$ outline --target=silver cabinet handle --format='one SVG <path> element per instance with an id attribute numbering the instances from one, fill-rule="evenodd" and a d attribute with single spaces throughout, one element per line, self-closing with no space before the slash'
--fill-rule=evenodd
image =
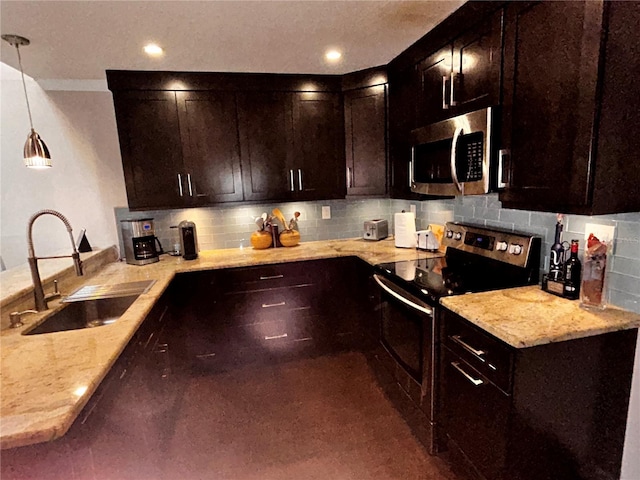
<path id="1" fill-rule="evenodd" d="M 272 336 L 265 336 L 264 339 L 267 340 L 271 340 L 284 338 L 288 337 L 287 333 L 284 333 L 284 334 Z"/>
<path id="2" fill-rule="evenodd" d="M 509 159 L 510 154 L 510 150 L 506 149 L 500 149 L 498 153 L 498 169 L 497 184 L 497 188 L 505 188 L 507 185 L 505 181 L 504 175 L 504 171 L 505 161 Z"/>
<path id="3" fill-rule="evenodd" d="M 347 188 L 352 188 L 353 186 L 352 175 L 352 171 L 351 167 L 347 167 Z"/>
<path id="4" fill-rule="evenodd" d="M 462 347 L 483 362 L 487 360 L 482 356 L 486 354 L 486 352 L 482 350 L 476 349 L 467 343 L 462 339 L 460 335 L 449 336 L 450 339 Z"/>
<path id="5" fill-rule="evenodd" d="M 262 304 L 262 308 L 270 308 L 275 307 L 287 305 L 285 301 L 281 301 L 283 302 L 280 302 L 272 304 Z"/>
<path id="6" fill-rule="evenodd" d="M 303 174 L 302 169 L 298 169 L 298 182 L 299 190 L 302 191 L 303 191 Z"/>
<path id="7" fill-rule="evenodd" d="M 192 184 L 191 175 L 189 172 L 187 175 L 188 188 L 190 197 L 191 196 L 193 196 L 193 191 Z"/>
<path id="8" fill-rule="evenodd" d="M 411 146 L 411 159 L 409 162 L 409 171 L 408 175 L 409 183 L 409 187 L 412 188 L 414 182 L 413 167 L 415 159 L 415 147 Z"/>
<path id="9" fill-rule="evenodd" d="M 442 107 L 444 110 L 449 109 L 449 106 L 447 102 L 447 93 L 446 95 L 447 86 L 448 76 L 443 76 L 442 79 Z"/>
<path id="10" fill-rule="evenodd" d="M 373 274 L 373 277 L 376 282 L 387 293 L 403 303 L 412 308 L 426 314 L 426 315 L 431 316 L 433 315 L 433 310 L 429 308 L 419 305 L 404 297 L 392 290 L 384 284 L 384 280 L 380 278 L 377 274 Z"/>
<path id="11" fill-rule="evenodd" d="M 181 175 L 179 172 L 177 175 L 179 191 L 179 196 L 183 197 L 182 175 L 181 177 Z"/>
<path id="12" fill-rule="evenodd" d="M 294 177 L 294 173 L 293 169 L 291 169 L 289 170 L 290 182 L 290 191 L 293 192 L 295 191 Z"/>
<path id="13" fill-rule="evenodd" d="M 450 100 L 450 106 L 453 107 L 458 105 L 458 103 L 455 99 L 455 87 L 457 81 L 459 86 L 462 79 L 462 74 L 458 74 L 452 71 L 451 73 L 451 77 Z"/>
<path id="14" fill-rule="evenodd" d="M 456 160 L 457 154 L 457 146 L 459 138 L 463 135 L 464 131 L 462 127 L 457 127 L 454 134 L 452 144 L 451 157 L 450 161 L 451 165 L 451 173 L 454 183 L 459 191 L 463 193 L 463 187 L 459 181 L 457 174 Z"/>
<path id="15" fill-rule="evenodd" d="M 259 279 L 262 280 L 267 280 L 283 278 L 285 276 L 282 274 L 278 274 L 280 275 L 266 276 L 260 276 Z"/>
<path id="16" fill-rule="evenodd" d="M 481 385 L 485 382 L 481 379 L 477 379 L 470 375 L 461 368 L 459 362 L 451 362 L 451 365 L 476 387 Z"/>

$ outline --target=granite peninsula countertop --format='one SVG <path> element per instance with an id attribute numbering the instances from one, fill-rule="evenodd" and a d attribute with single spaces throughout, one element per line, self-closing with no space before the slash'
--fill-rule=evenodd
<path id="1" fill-rule="evenodd" d="M 177 273 L 185 272 L 348 256 L 357 256 L 371 264 L 432 257 L 440 255 L 395 247 L 392 239 L 375 242 L 353 239 L 304 242 L 295 247 L 260 250 L 249 248 L 202 251 L 196 260 L 186 261 L 180 257 L 161 256 L 160 262 L 144 266 L 134 266 L 121 262 L 110 263 L 82 281 L 79 285 L 112 284 L 143 280 L 155 280 L 153 287 L 146 293 L 141 295 L 116 323 L 96 328 L 28 336 L 21 333 L 40 323 L 53 312 L 63 308 L 59 301 L 50 301 L 51 310 L 38 314 L 25 315 L 23 328 L 0 330 L 1 367 L 0 372 L 0 447 L 4 449 L 49 441 L 64 435 L 152 308 Z M 30 279 L 19 273 L 14 276 L 9 272 L 3 272 L 1 304 L 4 310 L 20 294 L 29 294 L 32 290 Z"/>
<path id="2" fill-rule="evenodd" d="M 440 299 L 441 304 L 494 336 L 515 348 L 525 348 L 640 327 L 640 315 L 610 306 L 603 310 L 587 310 L 579 307 L 579 302 L 561 298 L 541 290 L 539 285 L 447 297 Z"/>

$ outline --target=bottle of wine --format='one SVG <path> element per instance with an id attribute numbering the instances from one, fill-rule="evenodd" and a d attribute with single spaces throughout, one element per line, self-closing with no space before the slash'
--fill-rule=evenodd
<path id="1" fill-rule="evenodd" d="M 570 257 L 565 264 L 564 281 L 564 297 L 571 299 L 575 299 L 579 298 L 581 278 L 581 263 L 578 257 L 579 240 L 571 240 Z"/>
<path id="2" fill-rule="evenodd" d="M 554 281 L 561 282 L 563 279 L 564 248 L 561 241 L 561 235 L 563 227 L 562 222 L 562 215 L 558 215 L 555 230 L 555 240 L 550 251 L 550 266 L 548 279 Z"/>

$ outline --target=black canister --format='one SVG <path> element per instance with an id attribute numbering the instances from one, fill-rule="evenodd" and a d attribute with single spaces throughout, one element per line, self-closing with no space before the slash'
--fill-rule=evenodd
<path id="1" fill-rule="evenodd" d="M 180 234 L 180 239 L 182 256 L 186 260 L 192 260 L 198 258 L 198 247 L 196 230 L 196 226 L 194 222 L 184 220 L 178 226 Z"/>

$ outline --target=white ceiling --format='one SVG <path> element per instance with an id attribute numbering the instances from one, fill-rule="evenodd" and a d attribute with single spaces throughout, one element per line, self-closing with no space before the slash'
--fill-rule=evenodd
<path id="1" fill-rule="evenodd" d="M 340 74 L 387 63 L 461 5 L 464 0 L 380 1 L 286 1 L 272 0 L 250 1 L 116 1 L 53 1 L 1 0 L 0 5 L 0 29 L 3 34 L 17 34 L 31 39 L 31 45 L 20 48 L 25 73 L 38 80 L 104 80 L 106 69 L 191 71 L 310 73 L 319 74 L 327 73 Z M 152 40 L 167 51 L 163 58 L 153 59 L 142 54 L 142 45 Z M 322 55 L 328 47 L 337 47 L 344 52 L 343 60 L 338 65 L 326 65 Z M 1 61 L 17 68 L 16 49 L 3 41 L 0 52 Z"/>

